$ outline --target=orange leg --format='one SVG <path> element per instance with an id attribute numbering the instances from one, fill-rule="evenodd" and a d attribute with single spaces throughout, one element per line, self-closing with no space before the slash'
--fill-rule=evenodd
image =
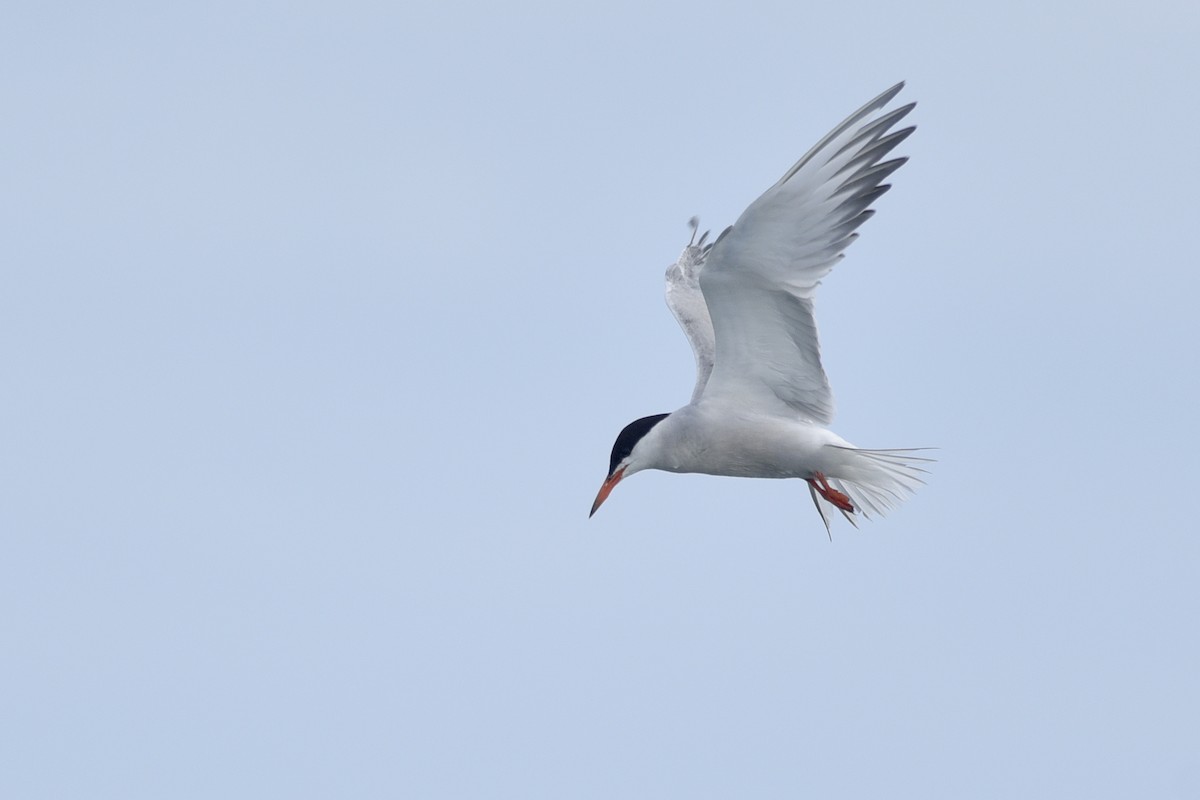
<path id="1" fill-rule="evenodd" d="M 830 486 L 825 476 L 820 472 L 814 472 L 812 478 L 807 479 L 808 483 L 826 500 L 844 512 L 853 513 L 855 509 L 847 495 Z"/>

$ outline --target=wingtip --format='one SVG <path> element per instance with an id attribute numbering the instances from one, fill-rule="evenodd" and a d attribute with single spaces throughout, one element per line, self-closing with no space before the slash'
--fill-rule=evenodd
<path id="1" fill-rule="evenodd" d="M 872 105 L 878 104 L 880 106 L 884 105 L 892 100 L 905 87 L 906 82 L 902 80 L 879 95 L 872 103 Z"/>

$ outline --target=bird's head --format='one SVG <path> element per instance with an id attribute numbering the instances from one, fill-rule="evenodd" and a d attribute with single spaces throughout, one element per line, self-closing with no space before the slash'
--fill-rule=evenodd
<path id="1" fill-rule="evenodd" d="M 646 441 L 646 435 L 660 422 L 669 415 L 665 413 L 641 418 L 629 424 L 619 433 L 612 450 L 609 471 L 597 495 L 589 516 L 593 516 L 617 484 L 625 477 L 650 466 L 649 459 L 649 448 L 640 446 Z"/>

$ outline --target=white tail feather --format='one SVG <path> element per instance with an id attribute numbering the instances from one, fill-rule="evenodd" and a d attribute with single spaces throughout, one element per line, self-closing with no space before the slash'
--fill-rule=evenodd
<path id="1" fill-rule="evenodd" d="M 929 472 L 921 466 L 935 460 L 918 454 L 928 449 L 903 449 L 873 450 L 829 445 L 839 451 L 838 468 L 826 476 L 830 486 L 848 497 L 857 513 L 868 519 L 874 516 L 882 516 L 895 508 L 921 485 L 925 483 L 921 476 Z M 820 505 L 821 500 L 813 490 L 814 500 L 828 529 L 828 521 Z M 844 515 L 853 522 L 851 516 L 843 511 Z"/>

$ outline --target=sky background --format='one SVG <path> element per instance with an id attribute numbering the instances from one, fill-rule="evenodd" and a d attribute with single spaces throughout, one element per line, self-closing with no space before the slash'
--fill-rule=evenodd
<path id="1" fill-rule="evenodd" d="M 1192 2 L 1148 1 L 1113 10 L 1086 3 L 453 3 L 6 3 L 0 13 L 0 369 L 0 796 L 15 798 L 798 798 L 1200 797 L 1200 534 L 1197 522 L 1197 202 L 1200 9 Z M 902 78 L 918 131 L 899 151 L 912 158 L 816 301 L 841 435 L 865 447 L 940 447 L 930 484 L 890 517 L 826 535 L 802 483 L 640 473 L 586 519 L 617 432 L 632 419 L 684 405 L 692 389 L 692 355 L 662 301 L 662 274 L 687 241 L 690 215 L 719 231 L 843 116 Z"/>

